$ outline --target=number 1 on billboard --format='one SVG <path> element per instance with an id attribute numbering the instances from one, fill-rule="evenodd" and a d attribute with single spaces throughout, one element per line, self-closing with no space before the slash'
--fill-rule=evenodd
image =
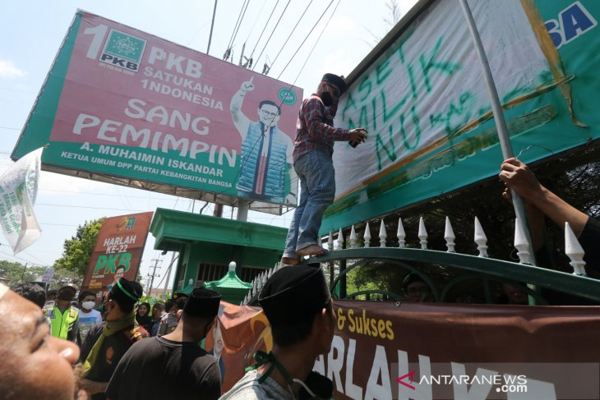
<path id="1" fill-rule="evenodd" d="M 105 37 L 108 27 L 102 24 L 95 27 L 87 28 L 84 30 L 84 34 L 90 34 L 95 36 L 93 38 L 85 57 L 96 60 L 100 49 L 101 45 Z"/>

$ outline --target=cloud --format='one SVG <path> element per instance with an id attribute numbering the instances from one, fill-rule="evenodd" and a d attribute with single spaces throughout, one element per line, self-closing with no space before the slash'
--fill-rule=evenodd
<path id="1" fill-rule="evenodd" d="M 0 78 L 14 78 L 23 77 L 26 73 L 20 69 L 12 62 L 8 60 L 0 59 Z"/>
<path id="2" fill-rule="evenodd" d="M 355 53 L 350 54 L 344 49 L 340 49 L 331 51 L 326 55 L 318 69 L 319 73 L 318 74 L 319 76 L 327 72 L 334 72 L 338 74 L 347 76 L 358 64 L 361 60 L 362 55 Z"/>
<path id="3" fill-rule="evenodd" d="M 77 193 L 97 190 L 101 192 L 106 189 L 107 184 L 87 179 L 70 176 L 46 171 L 42 171 L 39 183 L 39 191 L 58 196 L 76 195 Z"/>
<path id="4" fill-rule="evenodd" d="M 327 27 L 329 33 L 346 33 L 357 29 L 358 25 L 356 21 L 352 17 L 344 15 L 335 15 L 332 19 L 329 24 L 328 29 Z"/>

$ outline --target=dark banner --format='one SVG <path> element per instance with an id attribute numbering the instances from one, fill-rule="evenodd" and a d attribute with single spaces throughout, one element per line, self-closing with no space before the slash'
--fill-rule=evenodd
<path id="1" fill-rule="evenodd" d="M 542 400 L 565 399 L 599 399 L 600 347 L 597 340 L 600 329 L 600 307 L 551 306 L 449 305 L 404 304 L 349 301 L 336 301 L 334 306 L 337 326 L 330 353 L 317 359 L 315 369 L 334 381 L 335 399 L 401 399 L 405 400 L 456 399 L 529 399 Z"/>

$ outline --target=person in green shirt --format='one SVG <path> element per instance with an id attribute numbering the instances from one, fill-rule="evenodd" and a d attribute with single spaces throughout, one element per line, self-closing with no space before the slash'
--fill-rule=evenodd
<path id="1" fill-rule="evenodd" d="M 79 310 L 76 308 L 71 306 L 71 303 L 77 291 L 76 287 L 70 286 L 65 286 L 60 288 L 57 294 L 57 299 L 54 306 L 48 315 L 51 325 L 51 336 L 71 341 L 76 342 L 78 336 L 79 326 Z"/>

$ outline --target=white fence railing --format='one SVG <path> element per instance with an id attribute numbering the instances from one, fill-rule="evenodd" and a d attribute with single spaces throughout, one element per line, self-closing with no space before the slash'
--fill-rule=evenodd
<path id="1" fill-rule="evenodd" d="M 383 219 L 380 220 L 378 235 L 375 239 L 371 235 L 370 222 L 366 221 L 361 241 L 358 236 L 354 224 L 350 228 L 350 234 L 346 242 L 342 228 L 337 232 L 337 236 L 334 240 L 334 233 L 330 232 L 324 241 L 330 251 L 348 248 L 360 248 L 362 243 L 362 248 L 377 247 L 391 247 L 406 248 L 406 233 L 401 218 L 399 218 L 396 232 L 397 246 L 389 246 L 387 230 Z M 583 260 L 585 253 L 568 223 L 565 222 L 564 235 L 565 239 L 565 254 L 570 258 L 570 264 L 573 268 L 573 274 L 585 277 L 585 261 Z M 530 246 L 525 233 L 521 230 L 520 225 L 515 222 L 514 244 L 520 264 L 533 265 L 533 255 L 529 252 Z M 474 236 L 473 240 L 477 247 L 478 257 L 488 257 L 487 237 L 479 220 L 476 216 L 474 222 Z M 246 304 L 252 298 L 259 293 L 269 277 L 283 266 L 278 263 L 275 267 L 265 271 L 253 280 L 253 285 L 242 304 Z M 446 243 L 446 252 L 455 253 L 455 241 L 456 237 L 449 217 L 445 217 L 444 239 Z M 421 249 L 428 249 L 428 241 L 429 237 L 423 217 L 420 216 L 417 235 Z"/>

